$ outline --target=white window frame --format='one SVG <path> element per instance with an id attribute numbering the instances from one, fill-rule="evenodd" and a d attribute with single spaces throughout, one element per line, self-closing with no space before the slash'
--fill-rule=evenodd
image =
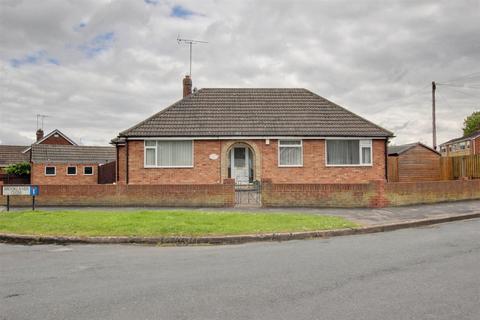
<path id="1" fill-rule="evenodd" d="M 278 140 L 277 153 L 277 161 L 278 167 L 287 167 L 285 168 L 291 167 L 289 168 L 296 167 L 303 167 L 303 140 L 301 139 L 280 139 Z M 300 164 L 296 165 L 282 165 L 280 161 L 280 148 L 286 148 L 284 147 L 296 148 L 300 148 Z M 281 141 L 300 141 L 300 145 L 283 145 L 282 146 Z"/>
<path id="2" fill-rule="evenodd" d="M 68 165 L 66 168 L 66 175 L 69 176 L 76 176 L 78 174 L 78 170 L 77 166 Z M 75 174 L 69 174 L 68 171 L 69 168 L 75 168 Z"/>
<path id="3" fill-rule="evenodd" d="M 84 166 L 83 169 L 83 175 L 90 176 L 94 175 L 94 166 Z M 90 174 L 85 173 L 85 169 L 87 168 L 91 168 L 92 169 L 92 173 Z"/>
<path id="4" fill-rule="evenodd" d="M 48 165 L 50 166 L 45 166 L 44 169 L 44 175 L 47 176 L 56 176 L 56 166 L 52 166 Z M 47 174 L 47 168 L 54 168 L 54 174 Z"/>
<path id="5" fill-rule="evenodd" d="M 188 139 L 182 139 L 184 140 L 179 139 L 163 140 L 148 139 L 144 140 L 144 168 L 193 168 L 194 166 L 195 161 L 194 156 L 194 146 L 195 148 L 194 140 Z M 182 166 L 165 166 L 151 165 L 147 165 L 146 160 L 146 153 L 147 149 L 154 149 L 155 151 L 155 164 L 159 163 L 158 162 L 158 141 L 163 141 L 161 142 L 170 141 L 176 141 L 174 142 L 183 141 L 190 141 L 191 143 L 192 149 L 191 147 L 192 153 L 192 165 Z M 148 141 L 155 141 L 157 145 L 153 146 L 147 146 L 146 143 Z"/>
<path id="6" fill-rule="evenodd" d="M 333 138 L 331 139 L 325 139 L 325 152 L 324 150 L 325 158 L 325 166 L 328 167 L 372 167 L 373 165 L 373 139 L 357 138 L 345 138 L 343 139 Z M 328 161 L 328 151 L 327 144 L 329 140 L 359 140 L 359 157 L 360 163 L 358 164 L 329 164 Z M 363 162 L 363 158 L 362 147 L 366 147 L 369 146 L 370 148 L 370 160 L 371 160 L 369 164 L 364 164 Z"/>

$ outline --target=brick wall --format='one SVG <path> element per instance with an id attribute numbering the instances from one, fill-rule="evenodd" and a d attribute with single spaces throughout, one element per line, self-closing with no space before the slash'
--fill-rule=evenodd
<path id="1" fill-rule="evenodd" d="M 41 206 L 140 206 L 193 207 L 197 206 L 218 207 L 230 207 L 234 205 L 234 184 L 228 182 L 224 184 L 211 185 L 90 185 L 40 185 L 39 188 L 40 195 L 36 197 L 36 203 Z M 31 205 L 31 197 L 13 196 L 10 199 L 12 205 Z M 0 196 L 0 205 L 6 205 L 6 196 Z"/>
<path id="2" fill-rule="evenodd" d="M 278 167 L 278 140 L 271 140 L 270 145 L 262 144 L 262 178 L 271 179 L 273 183 L 364 183 L 372 180 L 385 179 L 385 140 L 373 140 L 373 166 L 327 167 L 325 163 L 325 140 L 311 140 L 307 139 L 303 141 L 303 167 Z"/>
<path id="3" fill-rule="evenodd" d="M 262 199 L 264 207 L 374 207 L 397 206 L 427 203 L 476 199 L 480 199 L 480 180 L 420 182 L 387 182 L 380 180 L 359 184 L 275 184 L 266 179 L 262 186 Z"/>
<path id="4" fill-rule="evenodd" d="M 60 135 L 56 136 L 55 137 L 55 134 L 42 141 L 41 145 L 42 144 L 46 144 L 59 145 L 71 145 L 71 143 Z"/>
<path id="5" fill-rule="evenodd" d="M 129 184 L 213 184 L 220 183 L 222 179 L 226 177 L 226 168 L 229 162 L 228 151 L 234 142 L 240 142 L 249 146 L 255 151 L 255 177 L 271 179 L 275 183 L 363 183 L 373 180 L 385 179 L 385 147 L 384 140 L 373 140 L 373 166 L 327 167 L 325 163 L 325 140 L 303 140 L 303 167 L 278 167 L 278 140 L 271 139 L 270 144 L 266 144 L 264 139 L 256 139 L 254 140 L 194 140 L 194 168 L 144 168 L 144 141 L 128 141 L 128 162 L 129 171 L 128 176 Z M 119 147 L 119 183 L 125 182 L 126 167 L 122 159 L 126 158 L 124 154 L 125 147 Z M 212 154 L 217 154 L 220 158 L 212 160 L 208 157 Z"/>
<path id="6" fill-rule="evenodd" d="M 357 184 L 273 184 L 264 180 L 262 187 L 262 202 L 264 207 L 369 207 L 372 199 L 376 194 L 373 185 L 367 183 Z"/>
<path id="7" fill-rule="evenodd" d="M 31 184 L 42 185 L 71 185 L 75 184 L 86 185 L 97 184 L 98 180 L 98 164 L 74 164 L 52 163 L 33 163 L 31 171 Z M 56 176 L 45 176 L 45 166 L 56 166 Z M 77 166 L 77 175 L 67 175 L 67 166 Z M 93 175 L 84 175 L 83 172 L 85 166 L 93 166 Z"/>
<path id="8" fill-rule="evenodd" d="M 419 182 L 410 182 L 388 183 L 385 186 L 385 196 L 389 205 L 394 206 L 415 204 L 424 203 L 429 203 L 475 199 L 480 199 L 480 180 L 455 180 L 451 181 Z"/>
<path id="9" fill-rule="evenodd" d="M 221 140 L 212 141 L 202 140 L 194 141 L 194 168 L 144 168 L 144 141 L 128 141 L 128 159 L 129 165 L 128 184 L 216 184 L 221 183 L 220 172 L 220 158 L 215 160 L 210 159 L 209 155 L 214 153 L 219 155 L 221 150 Z"/>

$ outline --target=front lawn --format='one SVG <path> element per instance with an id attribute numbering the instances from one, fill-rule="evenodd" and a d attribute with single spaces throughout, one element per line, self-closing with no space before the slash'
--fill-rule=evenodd
<path id="1" fill-rule="evenodd" d="M 278 213 L 245 213 L 210 211 L 178 210 L 141 210 L 117 212 L 109 211 L 72 210 L 70 211 L 17 211 L 0 213 L 0 233 L 10 233 L 32 235 L 94 236 L 188 236 L 252 234 L 282 232 L 289 232 L 336 229 L 357 227 L 354 223 L 339 217 L 298 214 Z"/>

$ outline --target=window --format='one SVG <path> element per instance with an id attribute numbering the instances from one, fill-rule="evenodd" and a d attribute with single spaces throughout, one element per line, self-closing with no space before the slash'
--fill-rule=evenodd
<path id="1" fill-rule="evenodd" d="M 279 166 L 288 167 L 298 167 L 303 165 L 303 159 L 302 140 L 279 140 L 279 144 L 278 159 Z"/>
<path id="2" fill-rule="evenodd" d="M 372 140 L 326 140 L 327 161 L 327 165 L 339 166 L 346 165 L 344 166 L 353 165 L 372 165 Z"/>
<path id="3" fill-rule="evenodd" d="M 55 176 L 56 174 L 56 167 L 52 166 L 46 166 L 45 169 L 45 175 L 48 176 Z"/>
<path id="4" fill-rule="evenodd" d="M 161 140 L 157 141 L 151 140 L 145 140 L 145 167 L 193 167 L 193 141 L 189 140 L 179 140 L 165 141 Z"/>
<path id="5" fill-rule="evenodd" d="M 93 175 L 93 167 L 91 166 L 85 166 L 84 169 L 84 175 Z"/>
<path id="6" fill-rule="evenodd" d="M 68 166 L 67 169 L 67 175 L 76 175 L 77 173 L 77 167 L 75 166 Z"/>

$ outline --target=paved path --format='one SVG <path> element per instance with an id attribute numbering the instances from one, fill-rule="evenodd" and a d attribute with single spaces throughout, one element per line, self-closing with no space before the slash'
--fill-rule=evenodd
<path id="1" fill-rule="evenodd" d="M 399 319 L 477 320 L 480 313 L 480 219 L 439 225 L 427 228 L 407 229 L 386 233 L 313 240 L 212 247 L 154 247 L 109 245 L 27 246 L 0 244 L 0 319 L 120 319 L 296 319 L 395 320 Z"/>
<path id="2" fill-rule="evenodd" d="M 370 226 L 430 218 L 440 218 L 458 214 L 476 213 L 480 213 L 480 200 L 473 200 L 469 201 L 463 201 L 433 204 L 383 208 L 382 209 L 354 208 L 339 209 L 335 208 L 232 208 L 190 208 L 187 210 L 208 211 L 247 212 L 283 213 L 298 213 L 322 215 L 330 215 L 341 216 L 366 226 Z M 69 209 L 90 211 L 91 210 L 109 210 L 122 211 L 127 213 L 132 210 L 138 210 L 138 207 L 134 208 L 130 207 L 124 208 L 112 208 L 72 207 L 68 208 L 62 207 L 49 207 L 42 209 L 51 210 L 64 210 Z M 165 209 L 167 208 L 145 208 L 146 210 Z M 29 208 L 15 208 L 12 210 L 24 210 Z M 179 210 L 179 208 L 169 208 L 172 210 Z"/>

